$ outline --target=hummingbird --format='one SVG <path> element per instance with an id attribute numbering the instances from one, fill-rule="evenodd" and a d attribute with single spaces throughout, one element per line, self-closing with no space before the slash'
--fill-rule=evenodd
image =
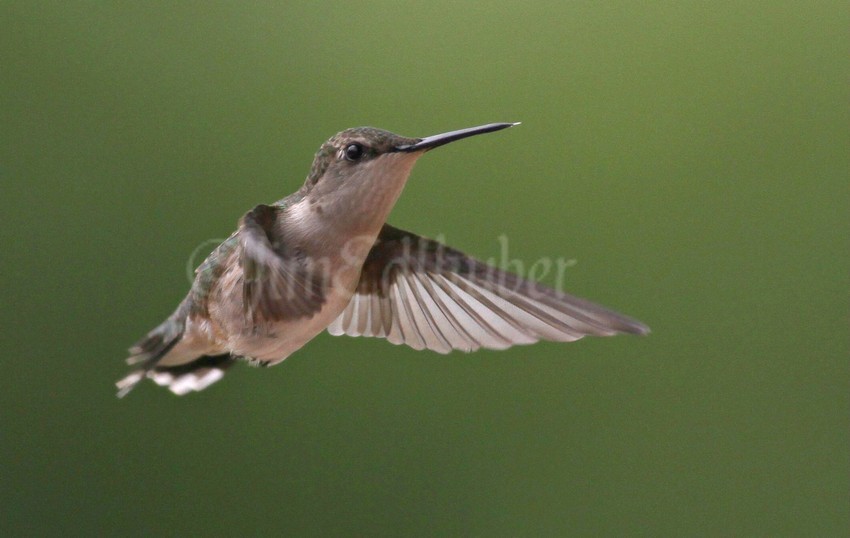
<path id="1" fill-rule="evenodd" d="M 392 343 L 444 353 L 454 350 L 501 349 L 542 340 L 568 342 L 590 335 L 648 334 L 648 326 L 611 310 L 492 266 L 436 241 L 391 226 L 386 222 L 417 160 L 428 151 L 460 139 L 506 129 L 519 123 L 493 123 L 420 138 L 409 138 L 371 127 L 347 128 L 320 146 L 302 188 L 271 205 L 258 205 L 241 217 L 236 231 L 212 251 L 197 268 L 191 288 L 174 313 L 130 348 L 127 362 L 135 368 L 116 384 L 120 398 L 146 378 L 178 395 L 202 390 L 218 380 L 239 360 L 258 366 L 276 365 L 326 329 L 330 334 L 384 338 Z"/>

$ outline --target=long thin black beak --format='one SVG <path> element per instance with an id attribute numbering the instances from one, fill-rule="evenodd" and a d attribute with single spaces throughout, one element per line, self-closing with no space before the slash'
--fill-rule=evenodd
<path id="1" fill-rule="evenodd" d="M 451 142 L 472 136 L 502 130 L 519 124 L 519 121 L 514 123 L 493 123 L 480 126 L 453 131 L 427 137 L 420 139 L 416 143 L 397 146 L 395 151 L 406 152 L 426 151 L 446 144 Z"/>

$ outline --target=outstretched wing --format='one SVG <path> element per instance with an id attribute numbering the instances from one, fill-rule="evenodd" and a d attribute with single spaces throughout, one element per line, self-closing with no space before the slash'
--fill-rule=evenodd
<path id="1" fill-rule="evenodd" d="M 325 293 L 330 276 L 323 272 L 321 266 L 298 249 L 286 244 L 281 235 L 281 228 L 277 222 L 281 208 L 266 205 L 258 205 L 241 219 L 238 235 L 240 244 L 239 261 L 243 270 L 243 304 L 246 314 L 251 315 L 254 322 L 287 320 L 311 316 L 320 310 L 326 299 Z"/>
<path id="2" fill-rule="evenodd" d="M 572 341 L 587 335 L 606 336 L 622 333 L 645 334 L 650 330 L 642 323 L 585 300 L 558 291 L 488 265 L 440 243 L 385 225 L 365 262 L 356 293 L 344 311 L 327 329 L 332 335 L 383 337 L 395 344 L 405 344 L 416 349 L 429 349 L 442 353 L 455 349 L 470 351 L 480 348 L 503 349 L 513 345 L 534 343 L 539 340 Z"/>

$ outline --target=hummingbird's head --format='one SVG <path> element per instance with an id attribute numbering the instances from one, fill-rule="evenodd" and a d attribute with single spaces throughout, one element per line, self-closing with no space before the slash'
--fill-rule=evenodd
<path id="1" fill-rule="evenodd" d="M 414 144 L 418 139 L 407 138 L 382 130 L 370 127 L 357 127 L 340 132 L 324 143 L 316 153 L 310 172 L 304 186 L 322 191 L 335 191 L 345 183 L 357 182 L 358 176 L 364 177 L 371 176 L 379 172 L 384 175 L 398 166 L 391 166 L 392 163 L 401 164 L 396 161 L 409 161 L 410 167 L 418 155 L 411 154 L 405 159 L 396 159 L 397 147 Z"/>
<path id="2" fill-rule="evenodd" d="M 302 189 L 304 202 L 296 212 L 303 216 L 305 207 L 316 213 L 327 211 L 333 213 L 337 222 L 343 222 L 342 215 L 354 220 L 382 224 L 399 195 L 416 160 L 429 150 L 459 139 L 504 129 L 516 123 L 495 123 L 422 138 L 409 138 L 371 127 L 360 127 L 345 130 L 332 137 L 322 145 L 316 154 L 309 174 Z"/>
<path id="3" fill-rule="evenodd" d="M 338 187 L 341 181 L 350 182 L 360 176 L 391 176 L 393 171 L 408 173 L 411 166 L 425 152 L 436 147 L 467 137 L 499 130 L 516 125 L 519 123 L 494 123 L 440 134 L 423 138 L 410 138 L 372 127 L 360 127 L 348 129 L 337 134 L 324 143 L 317 152 L 305 184 L 307 188 L 324 183 L 331 183 L 330 187 Z"/>

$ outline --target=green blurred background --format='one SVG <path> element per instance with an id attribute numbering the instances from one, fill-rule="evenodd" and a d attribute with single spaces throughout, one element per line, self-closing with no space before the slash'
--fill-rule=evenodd
<path id="1" fill-rule="evenodd" d="M 0 176 L 3 376 L 0 382 L 0 535 L 200 534 L 565 536 L 569 535 L 844 536 L 850 528 L 850 438 L 848 186 L 850 175 L 850 12 L 844 2 L 327 2 L 314 7 L 278 2 L 2 2 L 0 6 Z M 227 237 L 244 211 L 299 188 L 319 144 L 339 130 L 365 123 L 416 137 L 492 121 L 524 121 L 520 128 L 457 143 L 420 161 L 390 221 L 485 258 L 499 255 L 498 235 L 509 237 L 510 256 L 528 263 L 547 256 L 577 260 L 566 274 L 567 289 L 633 315 L 654 328 L 648 338 L 624 337 L 443 356 L 364 339 L 320 337 L 274 369 L 237 368 L 207 392 L 179 398 L 148 383 L 120 402 L 111 384 L 125 373 L 125 348 L 170 312 L 187 290 L 186 261 L 204 240 Z"/>

